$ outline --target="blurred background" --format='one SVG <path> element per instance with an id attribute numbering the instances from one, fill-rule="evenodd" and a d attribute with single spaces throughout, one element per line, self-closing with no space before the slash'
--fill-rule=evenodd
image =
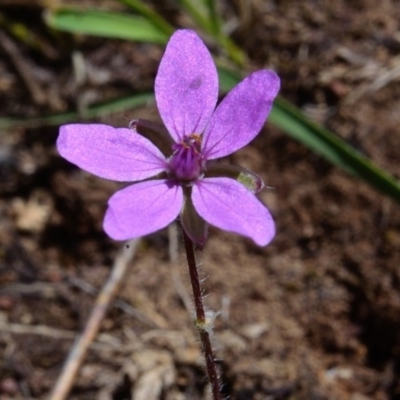
<path id="1" fill-rule="evenodd" d="M 229 158 L 229 162 L 257 171 L 271 188 L 259 194 L 274 216 L 278 231 L 273 243 L 264 249 L 241 237 L 212 228 L 204 251 L 198 254 L 208 307 L 221 313 L 215 321 L 214 342 L 222 373 L 224 395 L 233 400 L 295 399 L 302 400 L 400 400 L 400 190 L 397 179 L 400 175 L 400 27 L 400 3 L 395 0 L 376 1 L 368 0 L 256 0 L 78 1 L 0 0 L 0 399 L 44 399 L 52 389 L 77 333 L 81 331 L 93 308 L 95 297 L 108 277 L 120 244 L 107 238 L 101 227 L 108 197 L 121 186 L 85 173 L 58 156 L 54 146 L 60 123 L 94 121 L 125 127 L 132 118 L 160 119 L 152 96 L 154 80 L 166 41 L 175 28 L 192 28 L 201 36 L 216 59 L 221 78 L 221 96 L 243 76 L 262 67 L 276 70 L 282 81 L 281 98 L 260 135 L 251 144 Z M 69 395 L 69 399 L 195 400 L 208 398 L 202 359 L 189 308 L 190 288 L 181 237 L 173 228 L 142 239 L 116 300 L 112 303 Z M 177 240 L 178 252 L 171 244 Z"/>

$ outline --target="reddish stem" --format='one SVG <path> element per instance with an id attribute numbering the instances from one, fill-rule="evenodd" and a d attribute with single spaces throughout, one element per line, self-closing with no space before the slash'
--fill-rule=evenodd
<path id="1" fill-rule="evenodd" d="M 212 392 L 213 400 L 221 400 L 220 388 L 220 384 L 217 367 L 215 363 L 215 359 L 212 346 L 211 344 L 210 335 L 212 321 L 206 321 L 206 315 L 203 302 L 202 294 L 194 252 L 193 244 L 190 238 L 186 234 L 182 228 L 184 239 L 185 247 L 189 269 L 190 277 L 193 291 L 196 314 L 195 326 L 199 329 L 203 352 L 205 359 L 207 372 Z"/>

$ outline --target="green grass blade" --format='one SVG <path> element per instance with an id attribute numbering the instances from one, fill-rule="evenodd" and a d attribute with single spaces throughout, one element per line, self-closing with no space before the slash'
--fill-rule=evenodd
<path id="1" fill-rule="evenodd" d="M 221 29 L 220 20 L 216 12 L 215 5 L 205 4 L 202 2 L 190 0 L 175 0 L 176 3 L 190 16 L 197 26 L 200 29 L 205 33 L 211 36 L 225 51 L 231 60 L 239 66 L 244 67 L 246 63 L 246 54 L 232 41 L 230 37 L 224 34 Z M 211 3 L 207 0 L 206 3 Z"/>
<path id="2" fill-rule="evenodd" d="M 192 19 L 196 23 L 198 28 L 202 29 L 205 33 L 213 34 L 212 24 L 206 12 L 206 11 L 201 2 L 189 0 L 174 0 Z"/>
<path id="3" fill-rule="evenodd" d="M 307 118 L 299 109 L 280 97 L 278 97 L 274 104 L 272 111 L 269 117 L 269 121 L 289 135 L 303 144 L 317 154 L 323 157 L 333 164 L 340 167 L 347 172 L 363 180 L 376 189 L 385 194 L 400 202 L 400 182 L 394 177 L 380 168 L 367 157 L 363 155 L 348 144 L 342 139 L 328 130 Z M 220 86 L 223 91 L 227 91 L 240 81 L 239 75 L 235 72 L 219 67 Z"/>
<path id="4" fill-rule="evenodd" d="M 219 80 L 219 85 L 221 92 L 226 93 L 232 89 L 232 88 L 240 82 L 242 78 L 238 72 L 226 67 L 220 60 L 216 60 L 218 76 Z"/>
<path id="5" fill-rule="evenodd" d="M 90 10 L 82 11 L 74 9 L 60 9 L 55 11 L 49 11 L 45 17 L 47 24 L 53 28 L 73 33 L 85 34 L 105 37 L 165 44 L 170 36 L 164 32 L 150 22 L 144 17 L 123 13 L 95 10 Z"/>
<path id="6" fill-rule="evenodd" d="M 217 12 L 217 2 L 214 0 L 203 0 L 204 3 L 207 8 L 209 16 L 211 28 L 215 36 L 219 36 L 221 32 L 222 22 Z"/>
<path id="7" fill-rule="evenodd" d="M 0 129 L 7 129 L 15 127 L 34 127 L 58 125 L 72 122 L 92 119 L 118 112 L 121 112 L 145 105 L 154 102 L 154 93 L 140 93 L 95 105 L 88 108 L 83 115 L 75 111 L 63 113 L 58 113 L 45 116 L 29 118 L 14 117 L 0 118 Z"/>
<path id="8" fill-rule="evenodd" d="M 172 35 L 175 30 L 173 26 L 168 23 L 165 19 L 146 4 L 139 0 L 118 0 L 122 3 L 128 6 L 140 14 L 148 19 L 154 26 L 158 28 L 168 36 Z"/>
<path id="9" fill-rule="evenodd" d="M 304 144 L 314 152 L 324 157 L 329 161 L 345 170 L 347 172 L 365 181 L 376 189 L 400 202 L 400 182 L 395 178 L 385 171 L 381 169 L 368 158 L 349 145 L 343 140 L 326 129 L 315 123 L 309 119 L 298 109 L 283 99 L 279 97 L 275 103 L 269 121 L 300 142 Z"/>

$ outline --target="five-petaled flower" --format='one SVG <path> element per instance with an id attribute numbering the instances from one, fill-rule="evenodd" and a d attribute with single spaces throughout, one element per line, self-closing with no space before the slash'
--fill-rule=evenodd
<path id="1" fill-rule="evenodd" d="M 260 177 L 249 170 L 214 161 L 234 152 L 249 143 L 260 131 L 269 113 L 280 85 L 278 76 L 270 70 L 261 70 L 253 73 L 236 86 L 216 108 L 218 93 L 218 78 L 216 69 L 210 54 L 195 32 L 188 30 L 179 30 L 171 37 L 160 64 L 155 83 L 156 103 L 164 125 L 141 120 L 131 121 L 129 128 L 116 128 L 100 124 L 69 124 L 61 127 L 57 143 L 58 152 L 65 158 L 83 169 L 103 178 L 119 181 L 139 181 L 117 192 L 110 198 L 104 221 L 104 229 L 112 239 L 125 240 L 149 234 L 163 228 L 179 217 L 185 231 L 196 244 L 203 245 L 206 239 L 208 224 L 249 237 L 258 245 L 267 245 L 275 235 L 275 225 L 269 212 L 255 196 L 264 186 Z"/>

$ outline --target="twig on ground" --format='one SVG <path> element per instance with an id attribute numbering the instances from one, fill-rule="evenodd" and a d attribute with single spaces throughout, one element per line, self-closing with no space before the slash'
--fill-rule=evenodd
<path id="1" fill-rule="evenodd" d="M 121 310 L 146 325 L 153 328 L 161 328 L 158 322 L 153 319 L 147 315 L 136 309 L 126 302 L 122 300 L 117 299 L 112 302 L 112 306 Z M 89 294 L 94 295 L 96 294 L 96 288 L 81 279 L 75 277 L 71 277 L 67 280 L 69 284 Z"/>
<path id="2" fill-rule="evenodd" d="M 62 286 L 58 283 L 33 282 L 35 283 L 24 284 L 16 283 L 0 288 L 0 294 L 36 295 L 40 295 L 48 299 L 60 296 Z M 157 321 L 133 307 L 128 303 L 122 300 L 116 299 L 110 305 L 121 310 L 125 313 L 133 317 L 144 324 L 152 328 L 160 328 L 162 327 Z M 76 277 L 68 277 L 64 280 L 68 285 L 72 286 L 92 296 L 96 296 L 98 292 L 96 288 L 83 280 Z"/>
<path id="3" fill-rule="evenodd" d="M 169 259 L 171 263 L 171 264 L 176 265 L 178 262 L 178 249 L 179 245 L 178 238 L 178 232 L 177 228 L 176 223 L 173 223 L 168 226 L 169 249 Z"/>
<path id="4" fill-rule="evenodd" d="M 20 283 L 13 283 L 9 285 L 1 287 L 0 294 L 23 295 L 31 296 L 39 295 L 45 298 L 54 298 L 57 293 L 57 286 L 53 283 L 43 282 L 34 282 L 26 284 Z"/>
<path id="5" fill-rule="evenodd" d="M 115 260 L 110 277 L 99 294 L 90 317 L 82 334 L 77 337 L 68 356 L 62 371 L 50 396 L 50 400 L 63 400 L 67 398 L 77 373 L 85 357 L 88 348 L 96 336 L 107 309 L 118 289 L 124 277 L 128 267 L 134 255 L 139 240 L 134 240 L 125 244 Z"/>
<path id="6" fill-rule="evenodd" d="M 47 337 L 57 339 L 61 339 L 72 340 L 76 338 L 76 332 L 68 330 L 58 329 L 50 327 L 43 325 L 32 325 L 13 323 L 4 322 L 0 322 L 0 333 L 2 332 L 14 334 L 20 334 L 35 335 Z M 104 348 L 104 345 L 115 347 L 121 348 L 121 342 L 114 337 L 108 334 L 100 334 L 97 338 L 97 343 L 90 344 L 92 348 Z"/>
<path id="7" fill-rule="evenodd" d="M 12 323 L 0 323 L 0 332 L 8 332 L 14 334 L 27 334 L 44 336 L 59 339 L 74 339 L 76 335 L 75 333 L 71 331 L 52 328 L 47 326 L 39 325 L 31 325 Z"/>
<path id="8" fill-rule="evenodd" d="M 15 44 L 4 32 L 0 30 L 0 42 L 3 48 L 9 56 L 20 76 L 24 82 L 32 97 L 35 103 L 39 105 L 42 105 L 46 103 L 47 97 L 45 93 L 32 75 L 32 73 L 29 66 L 19 51 L 18 47 Z"/>
<path id="9" fill-rule="evenodd" d="M 175 223 L 169 225 L 168 229 L 169 239 L 169 258 L 171 265 L 171 275 L 174 286 L 183 303 L 189 314 L 193 313 L 193 303 L 189 294 L 184 285 L 177 269 L 178 263 L 178 249 L 179 245 L 178 238 L 178 232 L 177 227 Z"/>

